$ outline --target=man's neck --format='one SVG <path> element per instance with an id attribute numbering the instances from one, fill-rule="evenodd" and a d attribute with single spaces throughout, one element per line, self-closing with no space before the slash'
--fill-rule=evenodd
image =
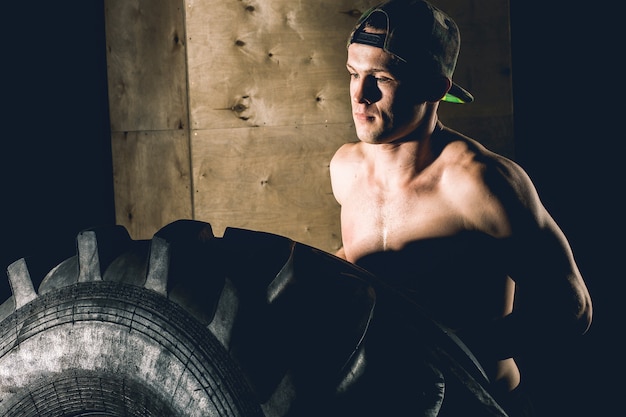
<path id="1" fill-rule="evenodd" d="M 404 138 L 387 144 L 366 144 L 366 150 L 374 169 L 375 175 L 387 177 L 397 175 L 403 177 L 414 177 L 432 163 L 435 157 L 432 147 L 432 137 L 435 132 L 441 130 L 442 126 L 435 117 L 428 122 L 420 126 Z"/>

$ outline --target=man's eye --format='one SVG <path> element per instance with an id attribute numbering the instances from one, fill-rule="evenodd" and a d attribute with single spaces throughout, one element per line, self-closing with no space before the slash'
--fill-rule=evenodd
<path id="1" fill-rule="evenodd" d="M 387 83 L 391 81 L 392 81 L 392 79 L 385 77 L 376 77 L 376 81 L 379 83 Z"/>
<path id="2" fill-rule="evenodd" d="M 359 77 L 357 73 L 352 73 L 351 71 L 350 76 L 351 78 L 356 79 Z"/>

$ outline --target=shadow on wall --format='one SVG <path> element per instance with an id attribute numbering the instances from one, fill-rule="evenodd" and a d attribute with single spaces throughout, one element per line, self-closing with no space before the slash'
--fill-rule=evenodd
<path id="1" fill-rule="evenodd" d="M 539 7 L 531 2 L 511 2 L 511 19 L 516 150 L 517 159 L 531 175 L 546 206 L 567 235 L 594 302 L 594 318 L 591 328 L 580 344 L 566 351 L 546 353 L 534 371 L 543 378 L 537 380 L 535 389 L 541 401 L 540 415 L 599 416 L 612 414 L 623 406 L 615 404 L 623 395 L 621 385 L 612 383 L 610 378 L 626 347 L 616 334 L 623 326 L 624 314 L 621 308 L 623 293 L 622 273 L 623 245 L 614 243 L 624 235 L 623 204 L 615 190 L 624 190 L 624 177 L 620 167 L 624 164 L 613 159 L 622 158 L 623 152 L 616 152 L 615 146 L 621 146 L 621 127 L 613 122 L 622 119 L 619 88 L 620 81 L 613 78 L 605 62 L 618 49 L 614 42 L 622 36 L 610 32 L 620 30 L 614 25 L 606 23 L 607 9 L 585 5 L 543 4 Z"/>
<path id="2" fill-rule="evenodd" d="M 4 271 L 8 264 L 19 258 L 40 252 L 62 259 L 73 254 L 77 232 L 85 228 L 114 222 L 110 141 L 106 77 L 103 1 L 72 1 L 59 3 L 36 0 L 35 2 L 7 4 L 8 24 L 3 25 L 4 38 L 14 40 L 6 44 L 9 65 L 3 69 L 5 106 L 4 139 L 1 146 L 2 162 L 2 245 L 0 260 Z M 4 300 L 8 290 L 7 279 L 0 279 L 0 294 Z"/>

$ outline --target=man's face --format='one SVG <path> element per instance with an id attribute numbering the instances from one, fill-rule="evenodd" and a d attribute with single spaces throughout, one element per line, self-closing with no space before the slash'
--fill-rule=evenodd
<path id="1" fill-rule="evenodd" d="M 353 116 L 357 135 L 360 140 L 367 143 L 390 143 L 398 140 L 410 134 L 421 122 L 425 109 L 425 100 L 416 99 L 415 89 L 409 87 L 410 81 L 405 77 L 400 76 L 397 65 L 394 61 L 392 55 L 379 48 L 353 42 L 348 49 L 347 69 L 350 74 L 350 92 Z"/>

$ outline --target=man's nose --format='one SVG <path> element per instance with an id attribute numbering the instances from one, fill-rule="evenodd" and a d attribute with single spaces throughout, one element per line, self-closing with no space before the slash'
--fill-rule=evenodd
<path id="1" fill-rule="evenodd" d="M 358 103 L 372 104 L 375 100 L 376 93 L 375 82 L 368 77 L 365 77 L 355 81 L 356 85 L 354 86 L 353 97 L 353 102 Z"/>

